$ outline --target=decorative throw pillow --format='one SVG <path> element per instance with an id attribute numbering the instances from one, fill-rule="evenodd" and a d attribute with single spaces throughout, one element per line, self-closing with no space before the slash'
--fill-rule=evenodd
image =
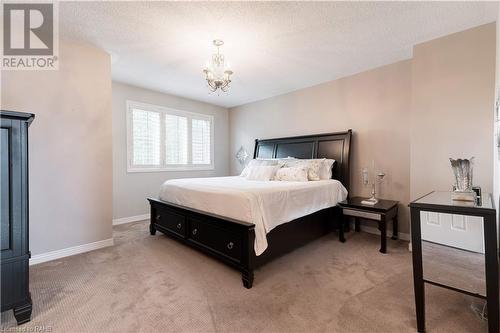
<path id="1" fill-rule="evenodd" d="M 269 181 L 273 179 L 279 167 L 278 165 L 274 166 L 255 166 L 251 167 L 247 176 L 246 177 L 247 180 L 265 181 Z"/>
<path id="2" fill-rule="evenodd" d="M 332 178 L 332 169 L 335 162 L 335 160 L 333 159 L 324 159 L 323 165 L 322 165 L 319 176 L 321 180 L 330 179 Z"/>
<path id="3" fill-rule="evenodd" d="M 284 161 L 284 167 L 302 167 L 308 169 L 308 180 L 315 181 L 320 179 L 320 171 L 323 165 L 325 159 L 292 159 Z"/>
<path id="4" fill-rule="evenodd" d="M 274 179 L 280 181 L 308 181 L 308 169 L 304 167 L 282 167 L 277 170 L 276 175 Z"/>
<path id="5" fill-rule="evenodd" d="M 257 166 L 271 166 L 278 165 L 279 161 L 280 160 L 274 159 L 252 159 L 243 170 L 240 176 L 245 177 L 247 177 L 249 172 L 252 167 Z"/>

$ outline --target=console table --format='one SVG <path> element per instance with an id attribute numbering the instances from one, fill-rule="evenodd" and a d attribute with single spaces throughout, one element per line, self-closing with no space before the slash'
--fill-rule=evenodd
<path id="1" fill-rule="evenodd" d="M 425 283 L 455 291 L 486 300 L 487 301 L 488 333 L 499 333 L 499 287 L 496 214 L 491 194 L 483 194 L 477 203 L 455 201 L 451 200 L 451 192 L 432 192 L 410 203 L 412 251 L 414 285 L 417 325 L 418 332 L 425 332 Z M 424 278 L 423 273 L 421 227 L 421 211 L 464 215 L 482 217 L 484 234 L 486 285 L 486 295 L 483 295 L 451 286 Z"/>

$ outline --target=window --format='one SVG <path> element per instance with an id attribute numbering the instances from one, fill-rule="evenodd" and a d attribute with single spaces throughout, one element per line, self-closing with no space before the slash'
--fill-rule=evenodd
<path id="1" fill-rule="evenodd" d="M 186 165 L 188 162 L 188 128 L 187 117 L 183 117 L 169 114 L 165 114 L 165 148 L 166 164 L 171 165 Z"/>
<path id="2" fill-rule="evenodd" d="M 194 164 L 210 164 L 211 157 L 210 156 L 210 144 L 211 140 L 210 127 L 210 120 L 195 119 L 191 119 L 192 137 L 192 160 Z"/>
<path id="3" fill-rule="evenodd" d="M 213 117 L 208 115 L 193 113 L 142 103 L 127 101 L 127 142 L 128 172 L 168 171 L 183 170 L 213 170 Z"/>

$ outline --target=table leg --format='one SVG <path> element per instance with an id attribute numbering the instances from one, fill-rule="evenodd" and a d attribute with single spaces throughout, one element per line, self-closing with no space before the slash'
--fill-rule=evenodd
<path id="1" fill-rule="evenodd" d="M 387 237 L 386 226 L 386 222 L 384 218 L 383 220 L 379 221 L 379 229 L 381 233 L 381 245 L 380 252 L 385 254 L 387 252 L 386 249 Z"/>
<path id="2" fill-rule="evenodd" d="M 498 280 L 499 276 L 498 269 L 497 242 L 496 223 L 496 219 L 495 215 L 490 215 L 483 218 L 484 228 L 485 250 L 486 289 L 487 299 L 488 333 L 499 333 L 499 287 Z"/>
<path id="3" fill-rule="evenodd" d="M 360 226 L 360 219 L 359 217 L 355 217 L 355 230 L 356 232 L 360 232 L 361 231 Z"/>
<path id="4" fill-rule="evenodd" d="M 344 215 L 340 218 L 339 224 L 340 222 L 339 229 L 339 241 L 343 243 L 345 242 L 345 240 L 344 231 L 346 220 L 348 224 L 348 217 Z"/>
<path id="5" fill-rule="evenodd" d="M 393 219 L 393 231 L 392 238 L 393 240 L 397 240 L 398 238 L 398 218 L 397 214 L 396 214 Z"/>
<path id="6" fill-rule="evenodd" d="M 419 333 L 425 333 L 425 290 L 423 276 L 422 254 L 421 237 L 420 214 L 420 210 L 415 208 L 411 208 L 411 221 L 410 219 L 411 227 L 412 253 L 413 272 L 414 288 L 417 323 L 417 329 Z"/>
<path id="7" fill-rule="evenodd" d="M 350 218 L 349 216 L 345 216 L 344 227 L 344 232 L 350 232 Z"/>

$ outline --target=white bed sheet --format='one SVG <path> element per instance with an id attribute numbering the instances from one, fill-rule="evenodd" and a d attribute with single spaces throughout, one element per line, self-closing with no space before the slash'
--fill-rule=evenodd
<path id="1" fill-rule="evenodd" d="M 279 225 L 326 208 L 335 206 L 339 202 L 347 198 L 347 189 L 338 181 L 333 179 L 307 182 L 275 181 L 251 181 L 239 176 L 229 177 L 195 178 L 168 180 L 161 187 L 159 196 L 161 200 L 183 206 L 255 224 L 255 251 L 256 255 L 262 254 L 268 246 L 266 234 Z"/>

